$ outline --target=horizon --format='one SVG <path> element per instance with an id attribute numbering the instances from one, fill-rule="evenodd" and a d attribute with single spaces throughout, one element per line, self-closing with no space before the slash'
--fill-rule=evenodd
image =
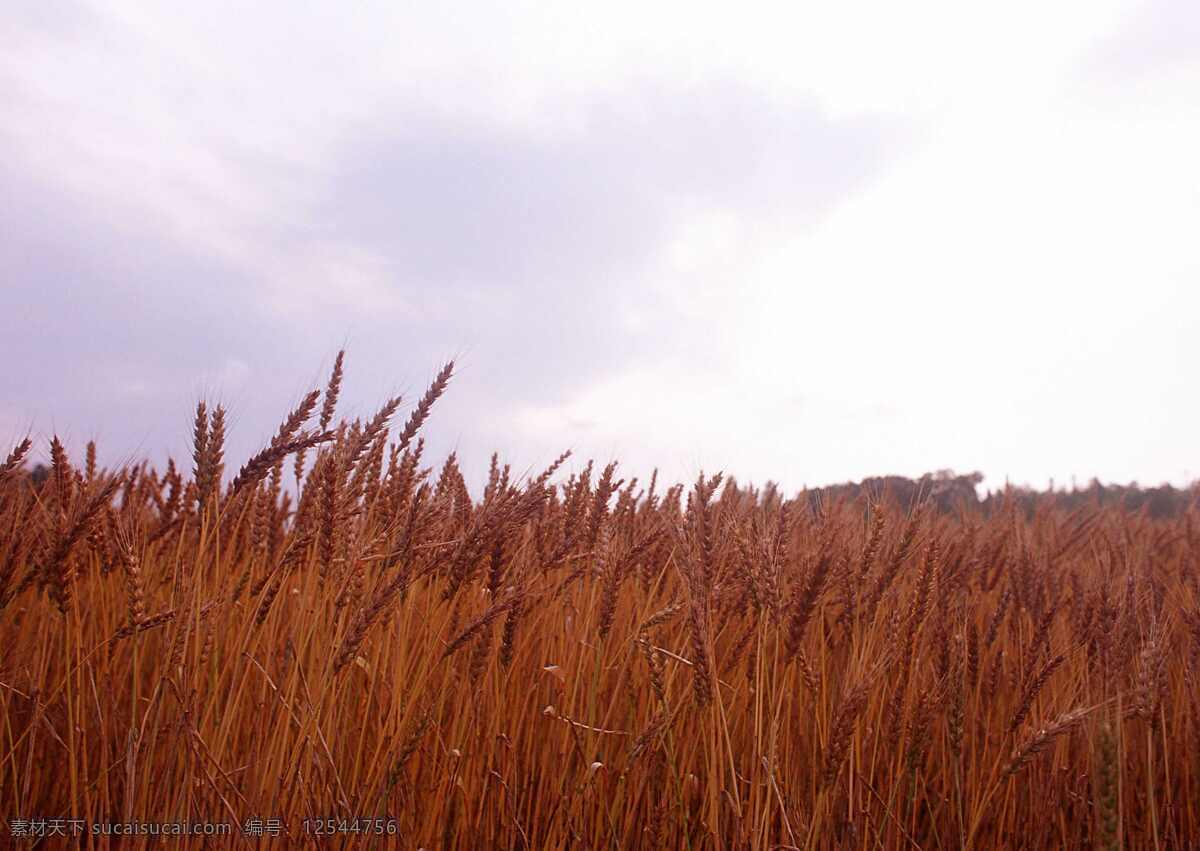
<path id="1" fill-rule="evenodd" d="M 984 500 L 1013 491 L 1040 494 L 1082 494 L 1097 489 L 1134 489 L 1142 491 L 1171 490 L 1181 493 L 1200 490 L 1200 479 L 1186 480 L 1181 486 L 1171 482 L 1103 481 L 1093 476 L 1081 482 L 1074 476 L 1067 483 L 1051 479 L 1043 486 L 1029 482 L 991 482 L 979 471 L 954 470 L 942 468 L 914 475 L 879 473 L 860 478 L 818 483 L 803 483 L 797 488 L 786 488 L 773 479 L 745 480 L 721 470 L 697 472 L 700 476 L 722 475 L 722 488 L 732 481 L 740 488 L 761 492 L 773 486 L 788 499 L 798 498 L 806 493 L 848 487 L 860 487 L 871 483 L 896 479 L 919 485 L 925 482 L 957 481 L 979 477 L 972 487 L 978 499 Z M 606 459 L 581 457 L 568 448 L 570 455 L 550 481 L 561 486 L 591 463 L 594 469 L 610 462 L 617 463 L 617 474 L 626 480 L 637 478 L 639 485 L 648 485 L 651 476 L 661 472 L 656 468 L 647 472 L 626 470 L 617 458 Z M 98 463 L 99 469 L 117 472 L 132 465 L 148 465 L 147 470 L 162 473 L 168 460 L 174 461 L 178 469 L 185 473 L 193 464 L 191 448 L 182 454 L 163 456 L 161 466 L 150 456 L 129 456 L 110 464 Z M 50 458 L 48 448 L 39 449 L 38 441 L 27 435 L 33 443 L 20 466 L 30 475 L 50 473 Z M 462 471 L 468 487 L 473 490 L 482 490 L 487 480 L 486 469 Z M 240 461 L 226 457 L 222 480 L 226 486 L 231 482 L 240 466 Z M 77 460 L 86 454 L 87 443 L 75 446 L 57 434 L 71 459 Z M 656 490 L 661 494 L 674 485 L 683 485 L 685 489 L 695 483 L 659 476 Z M 426 454 L 422 457 L 428 469 L 435 470 L 447 459 Z M 516 481 L 523 482 L 532 480 L 540 470 L 530 468 L 517 473 Z M 296 484 L 293 476 L 285 475 L 282 483 L 284 492 L 294 493 Z M 497 449 L 496 454 L 501 468 L 507 463 Z M 0 446 L 1 455 L 21 441 L 16 441 L 10 446 Z M 105 454 L 96 446 L 98 460 Z M 392 419 L 393 426 L 397 425 L 398 416 Z"/>

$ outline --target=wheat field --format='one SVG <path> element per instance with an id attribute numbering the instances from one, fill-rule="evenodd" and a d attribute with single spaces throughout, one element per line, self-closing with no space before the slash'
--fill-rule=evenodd
<path id="1" fill-rule="evenodd" d="M 236 469 L 224 456 L 225 410 L 198 405 L 191 457 L 158 471 L 145 464 L 99 470 L 92 445 L 78 466 L 55 438 L 45 479 L 28 475 L 29 441 L 18 444 L 0 468 L 0 816 L 13 847 L 276 847 L 589 849 L 1200 848 L 1200 511 L 1195 504 L 1172 518 L 1095 503 L 1068 511 L 1051 500 L 948 510 L 929 501 L 901 502 L 886 492 L 851 500 L 749 488 L 715 474 L 673 487 L 565 455 L 544 471 L 519 479 L 495 457 L 484 489 L 472 495 L 455 458 L 427 459 L 420 431 L 454 373 L 449 363 L 415 404 L 389 399 L 369 421 L 338 421 L 341 355 L 327 386 L 306 396 L 255 456 Z"/>

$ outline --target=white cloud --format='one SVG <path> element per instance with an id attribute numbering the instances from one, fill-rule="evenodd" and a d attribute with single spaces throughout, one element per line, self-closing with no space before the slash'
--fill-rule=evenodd
<path id="1" fill-rule="evenodd" d="M 1194 394 L 1184 391 L 1181 370 L 1200 356 L 1200 261 L 1193 235 L 1200 213 L 1200 165 L 1189 152 L 1200 147 L 1200 109 L 1175 110 L 1178 81 L 1162 82 L 1162 99 L 1114 97 L 1105 80 L 1080 79 L 1069 67 L 1035 91 L 959 105 L 932 125 L 924 147 L 811 228 L 745 235 L 744 219 L 719 213 L 697 216 L 664 250 L 666 266 L 708 281 L 691 299 L 697 344 L 715 370 L 690 375 L 685 357 L 580 392 L 557 416 L 582 419 L 634 456 L 709 459 L 743 470 L 811 483 L 891 471 L 913 474 L 943 466 L 985 470 L 993 481 L 1102 476 L 1116 480 L 1183 481 L 1188 436 L 1200 414 Z M 804 400 L 793 411 L 780 409 L 788 397 Z"/>
<path id="2" fill-rule="evenodd" d="M 91 6 L 86 27 L 56 7 L 28 4 L 0 27 L 0 147 L 25 177 L 124 233 L 131 243 L 162 244 L 235 275 L 257 312 L 238 321 L 293 321 L 309 335 L 290 347 L 321 358 L 348 326 L 372 328 L 387 355 L 398 326 L 480 345 L 477 391 L 510 375 L 488 401 L 507 405 L 495 418 L 467 427 L 469 436 L 545 456 L 567 441 L 585 453 L 616 453 L 636 464 L 715 468 L 789 484 L 953 466 L 1042 482 L 1051 475 L 1180 480 L 1200 409 L 1185 377 L 1200 353 L 1197 249 L 1200 50 L 1185 37 L 1200 19 L 1182 0 L 978 4 L 858 2 L 816 5 L 611 2 L 590 11 L 525 1 L 464 7 L 367 2 L 334 13 L 282 3 Z M 261 352 L 230 358 L 211 381 L 244 389 L 263 373 Z M 526 213 L 512 207 L 512 180 L 530 188 L 542 180 Z M 548 399 L 506 398 L 523 373 Z M 563 326 L 549 353 L 527 328 L 552 327 Z M 539 383 L 553 362 L 580 379 Z M 890 149 L 842 151 L 864 138 L 885 139 Z M 444 180 L 475 165 L 471 192 Z M 178 281 L 145 279 L 138 287 L 184 288 Z M 361 182 L 335 192 L 356 167 Z M 538 311 L 574 311 L 568 322 Z"/>

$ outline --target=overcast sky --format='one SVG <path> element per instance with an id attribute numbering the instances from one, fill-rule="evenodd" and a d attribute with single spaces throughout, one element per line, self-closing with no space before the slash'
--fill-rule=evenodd
<path id="1" fill-rule="evenodd" d="M 131 4 L 9 0 L 0 32 L 0 441 L 62 433 L 76 449 L 95 437 L 104 461 L 186 454 L 190 414 L 202 396 L 231 408 L 230 465 L 257 449 L 304 390 L 323 384 L 336 350 L 348 347 L 344 411 L 365 416 L 394 391 L 415 399 L 444 359 L 458 357 L 461 373 L 429 423 L 428 438 L 437 457 L 453 449 L 480 475 L 496 449 L 520 470 L 545 465 L 565 447 L 645 476 L 656 465 L 671 479 L 693 479 L 700 468 L 794 488 L 885 474 L 982 470 L 986 486 L 1089 480 L 1185 483 L 1200 473 L 1200 4 L 1192 0 L 960 3 L 709 4 L 687 2 L 576 4 L 250 3 Z"/>

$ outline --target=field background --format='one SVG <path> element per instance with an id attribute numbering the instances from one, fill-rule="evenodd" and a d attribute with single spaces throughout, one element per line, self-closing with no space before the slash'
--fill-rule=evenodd
<path id="1" fill-rule="evenodd" d="M 0 467 L 0 807 L 8 832 L 29 819 L 225 821 L 240 827 L 219 845 L 281 847 L 287 840 L 244 835 L 252 819 L 278 819 L 293 843 L 409 848 L 1183 848 L 1200 846 L 1200 529 L 1194 493 L 1158 506 L 1119 504 L 1097 492 L 1065 498 L 1012 493 L 980 503 L 942 491 L 784 494 L 705 474 L 686 488 L 567 458 L 524 480 L 494 460 L 484 491 L 472 495 L 454 458 L 426 459 L 419 430 L 453 375 L 449 364 L 402 422 L 399 398 L 368 421 L 336 422 L 341 357 L 326 389 L 309 395 L 237 475 L 223 456 L 225 410 L 201 405 L 195 414 L 194 457 L 178 464 L 97 469 L 93 446 L 77 465 L 55 438 L 46 475 L 29 476 L 25 442 Z M 384 834 L 315 835 L 305 817 L 390 818 Z M 213 847 L 214 839 L 175 839 L 176 847 Z"/>

